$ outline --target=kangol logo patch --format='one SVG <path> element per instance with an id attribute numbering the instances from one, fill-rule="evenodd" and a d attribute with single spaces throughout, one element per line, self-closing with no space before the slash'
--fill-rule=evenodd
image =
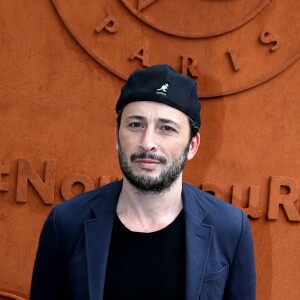
<path id="1" fill-rule="evenodd" d="M 166 95 L 167 91 L 168 91 L 169 85 L 170 84 L 166 83 L 164 84 L 159 88 L 156 90 L 156 93 L 159 94 Z"/>

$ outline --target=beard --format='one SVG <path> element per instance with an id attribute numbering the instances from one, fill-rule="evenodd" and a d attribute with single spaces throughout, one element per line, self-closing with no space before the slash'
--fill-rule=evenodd
<path id="1" fill-rule="evenodd" d="M 176 159 L 159 175 L 155 177 L 148 175 L 138 175 L 134 174 L 132 167 L 129 162 L 133 163 L 136 159 L 145 159 L 143 158 L 153 159 L 159 161 L 163 165 L 167 165 L 167 160 L 165 157 L 161 156 L 151 153 L 144 152 L 132 154 L 130 158 L 130 162 L 127 158 L 125 153 L 121 146 L 120 142 L 118 140 L 118 155 L 120 167 L 124 175 L 130 184 L 134 187 L 137 192 L 145 194 L 159 194 L 168 191 L 172 185 L 180 175 L 184 168 L 189 150 L 190 143 L 187 144 L 184 150 L 180 156 Z M 146 172 L 150 173 L 153 171 L 145 169 Z"/>

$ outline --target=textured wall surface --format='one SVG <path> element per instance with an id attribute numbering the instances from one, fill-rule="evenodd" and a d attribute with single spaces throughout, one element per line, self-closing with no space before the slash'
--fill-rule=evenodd
<path id="1" fill-rule="evenodd" d="M 159 63 L 168 63 L 178 70 L 197 79 L 202 106 L 201 146 L 198 154 L 187 166 L 184 176 L 185 180 L 245 210 L 249 216 L 254 238 L 256 255 L 258 300 L 300 300 L 300 234 L 300 116 L 299 112 L 300 76 L 300 4 L 299 0 L 277 1 L 195 1 L 172 1 L 172 7 L 165 1 L 118 1 L 0 0 L 0 138 L 0 299 L 28 299 L 32 268 L 40 231 L 44 221 L 52 207 L 76 194 L 102 185 L 121 177 L 114 143 L 115 103 L 124 80 L 133 69 Z"/>

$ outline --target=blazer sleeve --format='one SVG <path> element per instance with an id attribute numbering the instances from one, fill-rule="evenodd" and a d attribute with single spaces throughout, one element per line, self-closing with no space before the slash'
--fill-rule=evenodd
<path id="1" fill-rule="evenodd" d="M 60 239 L 58 231 L 57 220 L 57 207 L 54 207 L 47 219 L 43 227 L 41 234 L 38 248 L 34 265 L 32 279 L 30 295 L 30 300 L 54 300 L 52 299 L 61 300 L 71 299 L 68 287 L 67 278 L 67 271 L 66 260 L 65 260 L 62 252 Z"/>
<path id="2" fill-rule="evenodd" d="M 241 233 L 239 241 L 234 258 L 229 270 L 229 274 L 224 293 L 223 300 L 256 300 L 256 274 L 255 269 L 254 250 L 252 236 L 249 222 L 248 218 L 244 212 L 242 212 L 242 220 Z"/>

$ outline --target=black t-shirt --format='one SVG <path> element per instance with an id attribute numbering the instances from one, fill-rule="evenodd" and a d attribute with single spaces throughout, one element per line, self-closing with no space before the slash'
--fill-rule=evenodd
<path id="1" fill-rule="evenodd" d="M 105 281 L 104 300 L 111 300 L 180 300 L 184 299 L 185 275 L 185 236 L 184 215 L 182 211 L 171 224 L 164 228 L 156 232 L 148 233 L 133 232 L 125 227 L 116 215 L 114 221 Z"/>

